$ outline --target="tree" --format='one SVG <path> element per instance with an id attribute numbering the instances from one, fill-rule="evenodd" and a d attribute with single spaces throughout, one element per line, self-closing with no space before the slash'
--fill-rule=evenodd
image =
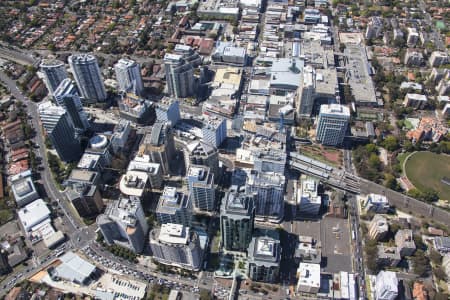
<path id="1" fill-rule="evenodd" d="M 387 150 L 391 152 L 396 150 L 399 148 L 399 144 L 398 140 L 395 136 L 391 135 L 390 135 L 386 137 L 382 144 L 383 144 L 383 147 L 387 149 Z"/>
<path id="2" fill-rule="evenodd" d="M 401 189 L 399 184 L 394 176 L 388 173 L 386 173 L 385 176 L 385 180 L 384 185 L 388 188 L 393 190 L 398 191 Z"/>
<path id="3" fill-rule="evenodd" d="M 432 249 L 429 256 L 432 263 L 436 265 L 440 265 L 442 262 L 442 257 L 439 252 L 433 249 Z"/>
<path id="4" fill-rule="evenodd" d="M 442 281 L 446 281 L 447 277 L 446 273 L 445 272 L 441 266 L 436 267 L 433 271 L 433 273 L 438 280 Z"/>
<path id="5" fill-rule="evenodd" d="M 430 268 L 429 261 L 425 254 L 423 250 L 419 249 L 415 252 L 415 253 L 411 260 L 413 264 L 413 272 L 419 276 L 425 276 L 427 272 L 428 272 Z"/>

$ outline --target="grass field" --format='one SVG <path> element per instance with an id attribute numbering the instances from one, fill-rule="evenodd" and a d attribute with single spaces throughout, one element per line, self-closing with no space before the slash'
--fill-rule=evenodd
<path id="1" fill-rule="evenodd" d="M 440 181 L 445 176 L 450 178 L 450 155 L 441 154 L 437 154 L 429 152 L 417 152 L 410 157 L 406 163 L 405 168 L 405 172 L 408 178 L 414 186 L 420 190 L 427 188 L 430 188 L 438 192 L 441 199 L 450 200 L 450 187 Z"/>

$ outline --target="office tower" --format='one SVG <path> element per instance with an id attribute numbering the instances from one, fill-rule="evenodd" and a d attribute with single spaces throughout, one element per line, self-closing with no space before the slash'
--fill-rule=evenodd
<path id="1" fill-rule="evenodd" d="M 298 110 L 299 116 L 308 118 L 311 116 L 314 104 L 316 84 L 316 72 L 313 67 L 309 65 L 303 68 L 302 77 L 302 81 L 300 85 L 300 92 L 299 90 L 300 98 L 300 105 Z"/>
<path id="2" fill-rule="evenodd" d="M 228 250 L 237 251 L 246 251 L 251 240 L 254 226 L 255 210 L 254 203 L 255 195 L 250 193 L 246 193 L 244 188 L 240 192 L 237 186 L 232 186 L 229 191 L 225 196 L 222 202 L 220 213 L 220 221 L 222 241 L 223 247 Z"/>
<path id="3" fill-rule="evenodd" d="M 146 239 L 146 235 L 148 231 L 148 226 L 140 200 L 134 197 L 128 198 L 122 198 L 109 204 L 106 208 L 104 213 L 97 217 L 97 224 L 102 233 L 105 240 L 109 245 L 116 244 L 127 248 L 136 253 L 142 253 Z"/>
<path id="4" fill-rule="evenodd" d="M 218 117 L 213 118 L 208 118 L 204 123 L 202 129 L 203 141 L 217 148 L 220 146 L 227 136 L 227 124 L 226 120 Z"/>
<path id="5" fill-rule="evenodd" d="M 147 172 L 143 171 L 128 170 L 121 178 L 119 185 L 119 188 L 122 194 L 128 197 L 134 197 L 142 201 L 146 200 L 147 196 L 150 191 L 149 176 Z"/>
<path id="6" fill-rule="evenodd" d="M 64 79 L 66 79 L 68 76 L 63 62 L 58 60 L 52 59 L 43 59 L 40 65 L 40 69 L 44 76 L 44 82 L 50 94 L 54 94 L 53 93 Z"/>
<path id="7" fill-rule="evenodd" d="M 69 201 L 77 211 L 80 216 L 84 218 L 92 216 L 98 214 L 102 211 L 103 207 L 103 201 L 99 191 L 99 188 L 95 185 L 79 185 L 74 187 L 75 189 L 68 188 L 65 193 L 67 198 Z"/>
<path id="8" fill-rule="evenodd" d="M 264 234 L 262 235 L 253 237 L 248 248 L 248 275 L 251 280 L 256 281 L 273 283 L 277 281 L 280 267 L 281 251 L 281 247 L 279 238 L 270 236 Z"/>
<path id="9" fill-rule="evenodd" d="M 347 130 L 350 118 L 350 112 L 348 107 L 338 104 L 329 104 L 327 105 L 321 105 L 320 110 L 316 132 L 316 140 L 324 145 L 335 146 L 342 144 Z"/>
<path id="10" fill-rule="evenodd" d="M 8 261 L 8 252 L 2 249 L 0 251 L 0 275 L 3 275 L 9 273 L 11 270 L 11 268 Z"/>
<path id="11" fill-rule="evenodd" d="M 219 161 L 218 152 L 216 148 L 201 141 L 199 142 L 194 142 L 187 145 L 184 149 L 185 166 L 187 170 L 191 164 L 208 166 L 214 177 L 216 180 L 220 176 L 219 171 Z"/>
<path id="12" fill-rule="evenodd" d="M 176 100 L 169 99 L 165 98 L 161 102 L 157 103 L 155 109 L 157 122 L 170 122 L 172 127 L 176 125 L 181 118 L 179 106 L 179 102 Z"/>
<path id="13" fill-rule="evenodd" d="M 193 66 L 184 59 L 183 55 L 173 54 L 166 54 L 164 58 L 166 78 L 167 85 L 168 89 L 168 93 L 172 96 L 178 98 L 184 98 L 195 95 L 195 82 L 194 71 Z"/>
<path id="14" fill-rule="evenodd" d="M 386 236 L 389 232 L 389 226 L 387 221 L 383 216 L 379 215 L 375 215 L 371 222 L 370 221 L 369 229 L 368 233 L 370 238 L 378 241 L 385 238 Z"/>
<path id="15" fill-rule="evenodd" d="M 175 149 L 173 133 L 169 123 L 160 123 L 158 122 L 153 125 L 150 132 L 146 132 L 141 143 L 138 154 L 142 155 L 146 154 L 150 156 L 151 162 L 159 163 L 162 169 L 162 173 L 165 175 L 171 174 L 171 165 L 173 160 L 175 156 Z"/>
<path id="16" fill-rule="evenodd" d="M 201 248 L 198 234 L 188 227 L 178 224 L 167 223 L 161 225 L 161 228 L 155 228 L 150 233 L 150 246 L 154 259 L 161 263 L 175 266 L 196 271 L 201 268 L 202 258 L 203 253 Z"/>
<path id="17" fill-rule="evenodd" d="M 376 283 L 375 288 L 376 300 L 395 300 L 398 295 L 398 280 L 395 272 L 387 271 L 380 271 L 376 277 Z"/>
<path id="18" fill-rule="evenodd" d="M 300 188 L 297 196 L 299 207 L 299 212 L 301 215 L 312 216 L 316 216 L 319 214 L 321 206 L 321 196 L 318 195 L 318 190 L 319 182 L 316 178 L 303 175 L 301 177 Z"/>
<path id="19" fill-rule="evenodd" d="M 278 223 L 283 219 L 284 213 L 284 197 L 285 177 L 281 174 L 270 172 L 262 172 L 252 171 L 247 179 L 246 190 L 251 193 L 256 193 L 255 205 L 256 211 L 256 220 L 273 222 Z"/>
<path id="20" fill-rule="evenodd" d="M 134 61 L 126 58 L 121 58 L 114 66 L 115 72 L 118 85 L 119 92 L 125 92 L 123 93 L 132 92 L 137 95 L 142 95 L 143 89 L 143 85 L 141 73 L 140 69 L 140 65 Z"/>
<path id="21" fill-rule="evenodd" d="M 68 114 L 78 134 L 86 131 L 90 126 L 87 115 L 84 111 L 81 100 L 79 96 L 76 88 L 73 81 L 66 77 L 61 83 L 55 91 L 53 96 L 55 100 L 58 105 L 64 107 Z"/>
<path id="22" fill-rule="evenodd" d="M 97 60 L 95 56 L 91 54 L 75 54 L 68 57 L 69 64 L 76 82 L 79 90 L 84 101 L 90 103 L 101 102 L 105 101 L 107 96 L 100 70 Z"/>
<path id="23" fill-rule="evenodd" d="M 64 162 L 69 162 L 77 160 L 81 155 L 81 146 L 75 129 L 65 109 L 54 105 L 48 101 L 40 104 L 39 107 L 39 112 L 41 123 L 59 156 Z"/>
<path id="24" fill-rule="evenodd" d="M 38 192 L 33 182 L 32 174 L 32 170 L 28 170 L 9 177 L 10 187 L 16 201 L 18 207 L 22 207 L 32 202 L 40 197 Z"/>
<path id="25" fill-rule="evenodd" d="M 210 168 L 205 166 L 197 165 L 191 165 L 188 170 L 187 175 L 187 179 L 189 191 L 189 195 L 194 208 L 200 211 L 206 211 L 210 212 L 214 210 L 215 204 L 215 196 L 214 179 L 214 175 L 210 172 Z"/>
<path id="26" fill-rule="evenodd" d="M 114 127 L 114 130 L 110 139 L 111 148 L 114 153 L 117 153 L 123 150 L 127 143 L 130 134 L 131 128 L 131 122 L 127 120 L 121 119 L 118 124 Z"/>
<path id="27" fill-rule="evenodd" d="M 259 172 L 273 172 L 281 174 L 284 174 L 286 165 L 287 155 L 285 151 L 271 148 L 265 149 L 258 148 L 252 152 L 254 160 L 254 165 L 253 169 Z"/>
<path id="28" fill-rule="evenodd" d="M 176 188 L 167 186 L 164 189 L 163 193 L 160 197 L 156 210 L 157 219 L 160 224 L 171 223 L 181 224 L 185 226 L 190 226 L 191 222 L 192 206 L 191 202 L 188 196 L 182 192 L 178 192 Z"/>
<path id="29" fill-rule="evenodd" d="M 163 185 L 163 178 L 161 170 L 160 164 L 151 162 L 149 155 L 143 155 L 141 156 L 137 156 L 132 160 L 130 161 L 128 166 L 127 171 L 142 171 L 147 173 L 150 186 L 153 189 L 160 189 Z"/>

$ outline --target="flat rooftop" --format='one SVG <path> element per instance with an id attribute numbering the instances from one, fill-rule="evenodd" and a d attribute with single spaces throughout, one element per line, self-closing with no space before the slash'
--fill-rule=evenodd
<path id="1" fill-rule="evenodd" d="M 184 245 L 188 243 L 189 235 L 189 227 L 186 227 L 180 224 L 166 223 L 167 224 L 162 224 L 161 227 L 159 235 L 159 241 L 162 242 L 172 244 L 184 244 Z"/>
<path id="2" fill-rule="evenodd" d="M 297 272 L 299 277 L 298 281 L 298 285 L 313 287 L 318 288 L 320 287 L 320 264 L 304 263 L 300 263 L 299 267 Z"/>

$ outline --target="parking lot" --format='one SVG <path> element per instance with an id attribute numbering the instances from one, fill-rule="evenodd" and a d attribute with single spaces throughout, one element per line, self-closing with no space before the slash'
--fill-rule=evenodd
<path id="1" fill-rule="evenodd" d="M 351 257 L 351 253 L 350 244 L 351 246 L 349 227 L 347 219 L 343 219 L 328 217 L 325 218 L 320 221 L 320 239 L 322 243 L 322 266 L 324 272 L 333 273 L 343 271 L 352 272 Z"/>
<path id="2" fill-rule="evenodd" d="M 294 221 L 291 225 L 290 222 L 284 224 L 285 229 L 297 235 L 310 236 L 321 242 L 322 248 L 322 271 L 326 273 L 333 273 L 341 271 L 352 272 L 351 257 L 351 247 L 348 219 L 343 219 L 328 217 L 322 218 L 324 219 L 312 221 Z"/>

